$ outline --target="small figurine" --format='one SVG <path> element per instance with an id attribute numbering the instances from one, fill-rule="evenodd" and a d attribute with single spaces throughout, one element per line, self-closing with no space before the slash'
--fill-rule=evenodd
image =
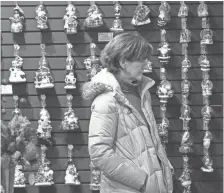
<path id="1" fill-rule="evenodd" d="M 167 25 L 171 20 L 171 10 L 169 5 L 166 1 L 162 1 L 160 6 L 159 9 L 160 14 L 159 12 L 159 14 L 157 23 L 159 27 L 163 27 Z"/>
<path id="2" fill-rule="evenodd" d="M 26 186 L 25 183 L 26 179 L 23 172 L 21 171 L 22 169 L 22 165 L 17 164 L 15 167 L 15 173 L 14 184 L 14 188 L 21 188 Z"/>
<path id="3" fill-rule="evenodd" d="M 72 95 L 67 95 L 68 103 L 68 109 L 65 111 L 63 120 L 62 120 L 61 124 L 61 128 L 64 130 L 74 130 L 79 128 L 79 120 L 74 111 L 72 108 L 72 102 L 71 102 L 73 98 Z"/>
<path id="4" fill-rule="evenodd" d="M 185 168 L 182 174 L 179 178 L 180 182 L 181 180 L 181 184 L 183 187 L 187 187 L 192 184 L 190 173 L 191 175 L 191 170 L 189 168 Z"/>
<path id="5" fill-rule="evenodd" d="M 101 72 L 102 66 L 99 59 L 96 56 L 95 50 L 96 46 L 96 44 L 92 43 L 90 43 L 90 52 L 91 56 L 85 59 L 84 62 L 85 66 L 87 70 L 87 76 L 90 81 L 92 77 L 96 75 L 100 70 Z"/>
<path id="6" fill-rule="evenodd" d="M 120 17 L 115 17 L 117 18 L 113 21 L 113 25 L 110 29 L 111 31 L 116 32 L 123 32 L 124 30 L 122 26 L 122 21 L 118 18 Z"/>
<path id="7" fill-rule="evenodd" d="M 123 27 L 122 26 L 122 22 L 119 18 L 121 9 L 121 6 L 118 1 L 115 1 L 114 11 L 115 13 L 116 18 L 113 22 L 113 26 L 109 29 L 114 32 L 115 32 L 115 33 L 124 31 Z"/>
<path id="8" fill-rule="evenodd" d="M 200 1 L 200 4 L 197 9 L 198 15 L 198 17 L 207 17 L 209 15 L 208 12 L 208 8 L 204 1 Z"/>
<path id="9" fill-rule="evenodd" d="M 68 152 L 69 158 L 66 171 L 65 180 L 65 184 L 74 185 L 80 185 L 80 182 L 78 178 L 79 175 L 76 168 L 75 164 L 73 162 L 72 157 L 72 153 L 73 145 L 68 145 Z"/>
<path id="10" fill-rule="evenodd" d="M 76 34 L 77 32 L 78 23 L 76 13 L 76 9 L 74 5 L 70 2 L 69 3 L 66 9 L 66 13 L 63 18 L 64 22 L 65 20 L 64 28 L 66 33 L 69 34 Z"/>
<path id="11" fill-rule="evenodd" d="M 90 6 L 88 10 L 88 16 L 85 20 L 85 21 L 84 25 L 89 28 L 94 28 L 102 26 L 104 24 L 102 18 L 102 14 L 99 9 L 97 5 L 96 6 L 95 1 L 91 1 L 90 4 Z"/>
<path id="12" fill-rule="evenodd" d="M 202 94 L 203 96 L 207 96 L 212 95 L 212 92 L 213 84 L 210 80 L 206 79 L 207 80 L 203 80 L 201 84 L 202 90 Z"/>
<path id="13" fill-rule="evenodd" d="M 213 44 L 213 40 L 212 39 L 213 33 L 211 29 L 203 29 L 200 34 L 201 38 L 201 44 Z"/>
<path id="14" fill-rule="evenodd" d="M 184 58 L 184 60 L 182 62 L 182 68 L 190 68 L 191 67 L 191 63 L 189 59 L 188 58 Z"/>
<path id="15" fill-rule="evenodd" d="M 15 60 L 12 61 L 12 67 L 8 70 L 10 71 L 9 82 L 13 83 L 17 83 L 26 82 L 26 76 L 24 72 L 22 71 L 23 59 L 18 55 L 18 51 L 20 47 L 18 45 L 14 45 L 15 55 Z"/>
<path id="16" fill-rule="evenodd" d="M 182 1 L 180 3 L 181 5 L 178 13 L 178 17 L 187 17 L 188 16 L 189 8 L 185 3 L 186 2 Z"/>
<path id="17" fill-rule="evenodd" d="M 181 31 L 180 38 L 180 43 L 189 43 L 191 40 L 191 34 L 190 30 L 186 29 L 182 29 Z"/>
<path id="18" fill-rule="evenodd" d="M 64 88 L 67 89 L 75 89 L 76 87 L 76 80 L 73 70 L 74 64 L 75 64 L 74 60 L 71 55 L 72 44 L 68 43 L 70 44 L 67 44 L 67 54 L 68 56 L 66 60 L 67 64 L 66 67 L 66 71 L 65 84 Z"/>
<path id="19" fill-rule="evenodd" d="M 168 42 L 163 42 L 158 46 L 161 46 L 157 49 L 160 53 L 161 54 L 157 57 L 160 59 L 160 62 L 167 62 L 170 58 L 170 56 L 169 55 L 171 50 L 169 46 Z"/>
<path id="20" fill-rule="evenodd" d="M 51 134 L 52 128 L 51 124 L 50 115 L 48 111 L 47 111 L 45 107 L 46 107 L 46 101 L 45 103 L 46 97 L 46 96 L 42 94 L 41 97 L 41 102 L 42 108 L 40 112 L 40 117 L 38 121 L 38 126 L 37 133 L 38 137 L 43 139 L 47 140 L 51 138 Z"/>
<path id="21" fill-rule="evenodd" d="M 190 121 L 191 120 L 190 115 L 190 107 L 187 105 L 183 104 L 181 108 L 181 115 L 180 119 L 182 119 L 184 121 Z"/>
<path id="22" fill-rule="evenodd" d="M 213 110 L 210 106 L 206 105 L 201 109 L 201 113 L 203 117 L 203 120 L 208 121 L 212 120 L 211 119 L 211 115 L 212 117 Z"/>
<path id="23" fill-rule="evenodd" d="M 0 193 L 5 193 L 5 191 L 2 185 L 0 183 Z"/>
<path id="24" fill-rule="evenodd" d="M 205 172 L 212 172 L 215 170 L 211 167 L 213 166 L 213 161 L 210 156 L 206 155 L 205 157 L 204 155 L 202 162 L 203 160 L 203 166 L 201 168 L 202 171 Z"/>
<path id="25" fill-rule="evenodd" d="M 192 147 L 193 143 L 191 139 L 190 140 L 190 135 L 189 131 L 185 131 L 182 137 L 181 146 L 180 145 L 179 152 L 181 152 L 183 154 L 187 154 L 192 152 Z"/>
<path id="26" fill-rule="evenodd" d="M 10 17 L 9 19 L 11 22 L 11 32 L 14 33 L 18 33 L 23 32 L 25 24 L 24 21 L 25 23 L 25 18 L 23 10 L 18 6 L 18 5 L 17 3 L 15 9 L 14 7 L 14 12 L 13 17 Z"/>
<path id="27" fill-rule="evenodd" d="M 212 138 L 212 134 L 208 131 L 207 130 L 203 139 L 204 154 L 207 155 L 208 155 L 208 150 L 210 146 Z"/>
<path id="28" fill-rule="evenodd" d="M 149 15 L 151 11 L 146 5 L 144 5 L 142 1 L 139 1 L 138 4 L 138 6 L 136 7 L 134 15 L 131 22 L 132 25 L 137 26 L 145 25 L 151 23 L 151 21 L 149 17 Z"/>
<path id="29" fill-rule="evenodd" d="M 147 64 L 144 69 L 144 73 L 148 73 L 152 72 L 152 61 L 151 63 L 148 59 L 147 62 Z"/>
<path id="30" fill-rule="evenodd" d="M 42 89 L 49 88 L 54 88 L 53 79 L 51 75 L 50 70 L 48 67 L 48 62 L 45 56 L 46 55 L 45 50 L 45 45 L 43 44 L 41 44 L 42 53 L 42 57 L 40 58 L 38 71 L 35 74 L 34 82 L 35 84 L 35 88 Z"/>
<path id="31" fill-rule="evenodd" d="M 50 169 L 49 164 L 50 164 L 49 160 L 46 159 L 46 153 L 47 147 L 45 145 L 41 145 L 41 162 L 36 175 L 34 185 L 37 186 L 52 186 L 50 185 L 54 184 L 53 179 L 53 170 Z"/>
<path id="32" fill-rule="evenodd" d="M 161 104 L 162 103 L 167 103 L 168 98 L 171 98 L 172 97 L 174 92 L 172 90 L 172 86 L 170 82 L 166 80 L 163 80 L 157 88 L 157 95 L 159 96 Z"/>
<path id="33" fill-rule="evenodd" d="M 185 80 L 183 80 L 181 84 L 182 92 L 183 95 L 187 95 L 189 93 L 190 85 L 190 80 L 189 82 L 186 78 Z"/>
<path id="34" fill-rule="evenodd" d="M 210 69 L 210 64 L 209 60 L 208 60 L 206 55 L 201 55 L 198 60 L 199 65 L 201 66 L 201 70 L 205 72 L 209 71 Z"/>
<path id="35" fill-rule="evenodd" d="M 45 30 L 48 29 L 48 23 L 47 25 L 48 19 L 47 11 L 46 9 L 42 1 L 41 0 L 40 5 L 39 4 L 36 8 L 36 15 L 38 15 L 34 18 L 37 20 L 37 28 L 41 30 Z"/>
<path id="36" fill-rule="evenodd" d="M 167 118 L 163 118 L 161 123 L 157 124 L 157 127 L 159 135 L 161 139 L 162 144 L 168 143 L 168 132 L 169 122 Z"/>
<path id="37" fill-rule="evenodd" d="M 91 180 L 90 189 L 94 191 L 99 191 L 101 186 L 100 187 L 101 177 L 101 172 L 98 168 L 94 166 L 92 162 L 90 163 L 91 173 Z"/>

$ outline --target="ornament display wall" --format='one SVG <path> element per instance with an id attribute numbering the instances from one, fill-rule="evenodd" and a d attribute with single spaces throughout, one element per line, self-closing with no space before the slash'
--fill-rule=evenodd
<path id="1" fill-rule="evenodd" d="M 14 59 L 14 43 L 20 46 L 19 54 L 23 59 L 23 69 L 26 75 L 26 82 L 13 86 L 14 94 L 25 98 L 27 102 L 20 106 L 23 113 L 31 122 L 33 127 L 37 128 L 41 103 L 39 90 L 35 89 L 33 77 L 39 65 L 39 60 L 41 56 L 40 43 L 45 44 L 48 62 L 54 82 L 54 88 L 47 90 L 46 107 L 51 116 L 52 136 L 52 146 L 48 148 L 47 157 L 51 163 L 51 168 L 54 172 L 54 185 L 43 190 L 29 185 L 26 187 L 27 193 L 51 192 L 58 193 L 70 193 L 74 192 L 83 193 L 90 193 L 90 162 L 88 152 L 88 127 L 90 115 L 90 102 L 82 101 L 79 90 L 80 86 L 88 80 L 85 68 L 84 60 L 90 56 L 90 43 L 96 43 L 96 57 L 107 43 L 98 41 L 98 32 L 109 32 L 115 18 L 113 1 L 107 1 L 96 2 L 103 15 L 104 26 L 100 27 L 98 31 L 94 29 L 88 29 L 84 31 L 84 21 L 87 15 L 87 11 L 90 5 L 88 1 L 77 1 L 73 2 L 76 8 L 80 27 L 77 34 L 67 35 L 64 30 L 64 17 L 67 5 L 67 1 L 49 1 L 43 2 L 47 10 L 49 29 L 45 31 L 41 31 L 37 28 L 35 8 L 39 5 L 38 1 L 17 2 L 23 10 L 26 20 L 25 32 L 20 34 L 12 34 L 9 17 L 13 15 L 14 2 L 1 2 L 1 44 L 1 78 L 8 80 L 11 63 Z M 192 83 L 189 98 L 191 110 L 191 121 L 190 126 L 192 139 L 194 143 L 194 153 L 189 160 L 192 171 L 192 193 L 221 193 L 223 176 L 222 170 L 223 142 L 222 133 L 223 127 L 222 123 L 223 73 L 223 2 L 214 1 L 206 2 L 209 12 L 210 26 L 214 33 L 213 38 L 214 43 L 208 46 L 208 57 L 211 67 L 210 72 L 210 79 L 213 84 L 213 89 L 210 104 L 214 111 L 210 124 L 210 130 L 213 136 L 212 143 L 210 148 L 214 171 L 213 173 L 205 173 L 201 171 L 203 152 L 203 141 L 204 133 L 202 125 L 203 122 L 201 112 L 203 105 L 201 85 L 202 77 L 198 59 L 200 55 L 200 43 L 201 19 L 197 14 L 198 1 L 193 2 L 186 2 L 189 7 L 188 28 L 191 32 L 191 42 L 188 48 L 188 56 L 192 65 L 188 72 L 188 80 Z M 171 9 L 171 20 L 167 28 L 167 37 L 172 50 L 170 64 L 166 66 L 167 78 L 172 84 L 174 95 L 167 104 L 166 116 L 170 122 L 168 140 L 166 151 L 169 158 L 175 169 L 174 182 L 174 193 L 179 193 L 184 190 L 178 179 L 183 170 L 183 161 L 179 149 L 182 133 L 182 121 L 179 119 L 182 99 L 181 84 L 181 63 L 183 58 L 181 52 L 181 46 L 179 42 L 181 26 L 181 20 L 178 16 L 180 2 L 169 2 Z M 157 49 L 161 38 L 160 29 L 157 24 L 160 2 L 152 1 L 143 2 L 150 8 L 150 23 L 144 26 L 133 26 L 131 23 L 138 1 L 121 2 L 121 13 L 119 17 L 122 22 L 124 31 L 137 31 L 154 46 L 154 54 L 151 60 L 154 71 L 149 76 L 155 80 L 156 84 L 151 90 L 153 108 L 157 123 L 161 122 L 159 99 L 156 94 L 156 88 L 160 82 L 160 66 Z M 70 131 L 60 130 L 60 125 L 67 107 L 67 93 L 73 94 L 72 106 L 79 119 L 80 130 Z M 73 153 L 73 159 L 80 177 L 81 187 L 73 187 L 64 184 L 64 180 L 68 155 L 68 144 L 74 145 Z M 72 55 L 76 63 L 74 71 L 77 79 L 76 89 L 64 90 L 66 72 L 67 42 L 73 45 Z M 6 101 L 3 107 L 7 110 L 4 118 L 6 123 L 12 118 L 13 98 L 5 95 Z M 27 180 L 30 171 L 24 171 Z M 16 188 L 14 192 L 20 192 Z M 32 169 L 36 171 L 37 167 Z"/>

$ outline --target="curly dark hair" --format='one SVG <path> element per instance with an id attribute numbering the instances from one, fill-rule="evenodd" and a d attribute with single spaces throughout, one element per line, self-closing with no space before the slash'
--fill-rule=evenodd
<path id="1" fill-rule="evenodd" d="M 115 74 L 122 68 L 120 65 L 120 61 L 126 60 L 131 62 L 134 61 L 143 61 L 150 58 L 151 54 L 152 54 L 153 48 L 151 44 L 139 34 L 136 32 L 126 32 L 118 35 L 113 38 L 105 47 L 101 52 L 101 54 L 100 59 L 103 66 L 104 67 L 108 69 L 111 73 Z"/>

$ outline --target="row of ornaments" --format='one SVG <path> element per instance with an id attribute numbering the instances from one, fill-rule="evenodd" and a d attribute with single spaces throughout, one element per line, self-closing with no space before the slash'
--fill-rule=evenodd
<path id="1" fill-rule="evenodd" d="M 39 186 L 50 186 L 54 184 L 53 177 L 54 172 L 50 167 L 50 162 L 46 157 L 46 152 L 47 148 L 45 145 L 41 145 L 40 160 L 40 162 L 38 170 L 35 176 L 34 173 L 30 173 L 29 177 L 29 181 L 30 185 Z M 72 151 L 74 147 L 73 145 L 69 144 L 68 147 L 68 154 L 69 158 L 67 162 L 67 168 L 66 168 L 64 180 L 65 180 L 65 184 L 72 185 L 79 185 L 81 184 L 79 180 L 79 174 L 72 158 Z M 22 165 L 17 164 L 15 168 L 15 172 L 14 185 L 15 188 L 22 188 L 26 186 L 26 179 L 24 174 L 22 170 Z"/>
<path id="2" fill-rule="evenodd" d="M 67 34 L 76 34 L 79 24 L 77 20 L 78 19 L 77 14 L 77 10 L 75 6 L 69 1 L 66 9 L 66 13 L 63 18 L 64 22 L 64 29 Z M 87 12 L 87 17 L 84 22 L 84 26 L 88 28 L 96 28 L 104 25 L 102 14 L 95 2 L 91 0 L 90 6 Z M 145 25 L 151 23 L 149 16 L 151 11 L 148 6 L 144 5 L 142 1 L 139 1 L 132 19 L 131 24 L 135 26 L 140 26 Z M 9 18 L 11 22 L 11 32 L 15 33 L 19 33 L 24 31 L 25 23 L 25 16 L 24 12 L 21 7 L 20 8 L 17 2 L 14 11 L 14 16 Z M 45 30 L 49 28 L 48 23 L 48 13 L 42 1 L 36 8 L 36 15 L 35 19 L 37 20 L 37 28 L 41 30 Z M 169 23 L 171 19 L 171 10 L 169 5 L 166 1 L 162 1 L 159 10 L 158 23 L 157 21 L 158 26 L 162 27 Z M 114 12 L 116 19 L 114 20 L 113 25 L 109 30 L 116 32 L 120 32 L 124 31 L 122 26 L 122 22 L 119 18 L 121 13 L 121 6 L 119 1 L 114 1 Z M 183 8 L 179 14 L 185 15 L 185 8 Z"/>

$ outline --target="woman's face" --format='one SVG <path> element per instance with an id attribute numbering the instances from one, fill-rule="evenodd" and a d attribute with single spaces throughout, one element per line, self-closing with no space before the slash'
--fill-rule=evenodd
<path id="1" fill-rule="evenodd" d="M 121 65 L 123 69 L 121 69 L 121 78 L 126 82 L 133 85 L 134 86 L 138 86 L 142 80 L 144 70 L 148 63 L 148 61 L 147 59 L 143 61 L 132 61 L 132 62 L 125 60 Z"/>

